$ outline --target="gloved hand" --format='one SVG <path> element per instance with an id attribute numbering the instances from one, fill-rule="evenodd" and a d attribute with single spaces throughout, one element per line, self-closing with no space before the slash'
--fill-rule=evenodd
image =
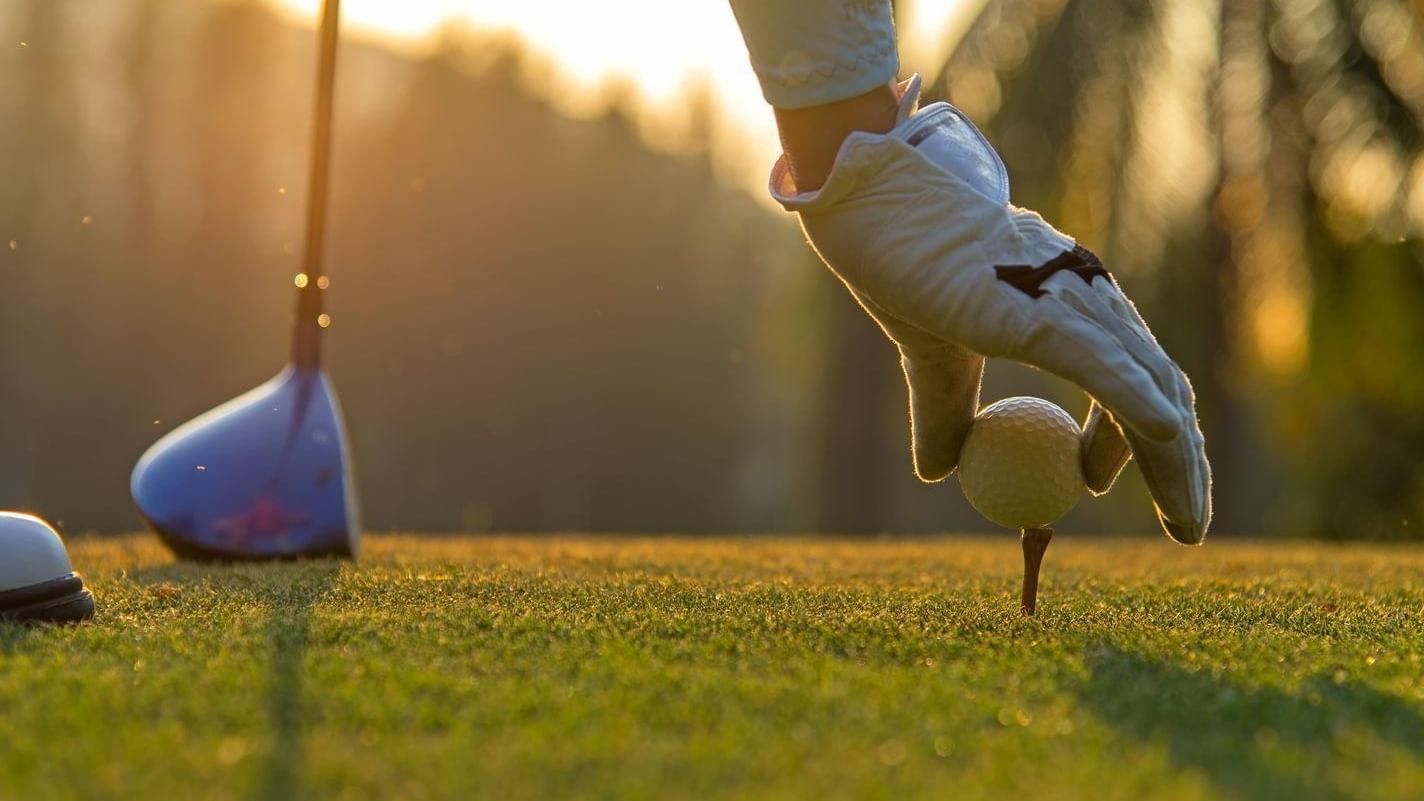
<path id="1" fill-rule="evenodd" d="M 785 207 L 798 213 L 811 245 L 898 347 L 909 388 L 915 470 L 923 480 L 938 481 L 953 472 L 977 407 L 985 356 L 1013 359 L 1048 371 L 1081 386 L 1095 401 L 1084 426 L 1084 473 L 1091 491 L 1105 492 L 1129 456 L 1137 458 L 1165 532 L 1180 544 L 1200 544 L 1211 520 L 1210 473 L 1188 379 L 1162 349 L 1098 258 L 1032 212 L 1009 205 L 1008 181 L 1001 159 L 968 119 L 950 105 L 938 102 L 917 113 L 919 76 L 904 83 L 898 123 L 888 134 L 854 133 L 842 145 L 831 175 L 818 191 L 797 193 L 783 157 L 772 170 L 771 192 Z"/>

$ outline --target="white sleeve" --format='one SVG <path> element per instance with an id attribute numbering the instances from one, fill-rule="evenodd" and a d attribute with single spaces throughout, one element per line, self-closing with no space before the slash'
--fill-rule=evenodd
<path id="1" fill-rule="evenodd" d="M 741 29 L 753 67 L 768 103 L 779 108 L 800 108 L 853 98 L 891 82 L 898 70 L 898 55 L 890 0 L 731 0 L 731 7 Z"/>

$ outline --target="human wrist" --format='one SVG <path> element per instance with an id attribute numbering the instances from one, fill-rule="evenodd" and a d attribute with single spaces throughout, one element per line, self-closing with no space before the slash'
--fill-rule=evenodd
<path id="1" fill-rule="evenodd" d="M 798 191 L 810 191 L 820 188 L 829 176 L 843 142 L 851 134 L 857 132 L 887 133 L 894 127 L 899 99 L 892 81 L 865 93 L 842 101 L 795 109 L 775 109 L 778 128 L 789 171 Z"/>

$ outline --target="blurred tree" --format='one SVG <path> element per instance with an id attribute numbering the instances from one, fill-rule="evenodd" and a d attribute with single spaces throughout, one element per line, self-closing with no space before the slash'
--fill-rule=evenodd
<path id="1" fill-rule="evenodd" d="M 903 481 L 903 468 L 890 467 L 894 461 L 889 456 L 886 419 L 893 416 L 901 424 L 905 415 L 891 412 L 896 406 L 890 388 L 902 383 L 897 367 L 898 351 L 845 291 L 825 292 L 822 287 L 808 285 L 806 289 L 828 305 L 828 313 L 821 318 L 826 361 L 822 362 L 820 437 L 816 466 L 819 507 L 816 530 L 869 533 L 886 530 L 889 524 L 892 489 L 898 475 Z M 804 260 L 820 269 L 819 257 L 809 256 Z"/>
<path id="2" fill-rule="evenodd" d="M 451 40 L 441 54 L 414 66 L 391 115 L 339 153 L 333 279 L 356 308 L 336 309 L 332 363 L 346 395 L 362 460 L 375 459 L 403 478 L 401 492 L 372 496 L 372 515 L 421 527 L 451 527 L 551 530 L 584 528 L 714 530 L 736 527 L 745 511 L 734 504 L 752 429 L 745 424 L 756 396 L 759 343 L 748 341 L 763 284 L 755 256 L 757 243 L 786 230 L 747 198 L 717 184 L 704 157 L 651 155 L 640 142 L 625 107 L 626 92 L 614 87 L 605 116 L 591 121 L 562 120 L 520 89 L 524 55 L 505 42 Z M 489 63 L 474 79 L 459 67 L 467 50 L 481 50 Z M 380 428 L 362 421 L 400 421 Z"/>
<path id="3" fill-rule="evenodd" d="M 820 345 L 824 348 L 821 383 L 821 431 L 816 468 L 820 507 L 816 530 L 872 534 L 888 529 L 890 522 L 891 491 L 896 480 L 907 480 L 910 463 L 906 444 L 903 379 L 898 368 L 898 351 L 835 280 L 820 280 L 830 276 L 814 255 L 805 258 L 817 276 L 817 284 L 806 289 L 827 305 Z M 822 286 L 835 284 L 828 293 Z"/>
<path id="4" fill-rule="evenodd" d="M 463 35 L 426 60 L 413 60 L 356 39 L 343 43 L 338 95 L 330 259 L 333 325 L 330 360 L 351 424 L 370 525 L 428 529 L 716 530 L 778 527 L 809 515 L 784 505 L 812 503 L 803 492 L 788 500 L 794 469 L 769 459 L 754 439 L 779 421 L 760 411 L 776 372 L 761 334 L 770 254 L 790 239 L 786 223 L 714 176 L 705 153 L 652 153 L 618 100 L 600 120 L 565 119 L 525 92 L 529 63 L 517 44 Z M 0 8 L 4 42 L 33 39 L 28 48 L 0 48 L 0 59 L 19 79 L 1 83 L 0 291 L 0 487 L 6 503 L 34 508 L 73 527 L 130 528 L 138 523 L 126 494 L 127 473 L 143 448 L 175 425 L 269 376 L 283 363 L 302 221 L 314 32 L 284 25 L 262 3 L 176 4 L 152 0 L 119 0 L 103 6 L 39 0 Z M 697 125 L 711 130 L 715 110 L 704 103 Z"/>
<path id="5" fill-rule="evenodd" d="M 0 323 L 9 323 L 0 338 L 0 429 L 0 507 L 26 507 L 34 503 L 35 459 L 43 450 L 42 409 L 53 388 L 33 375 L 44 341 L 56 337 L 56 319 L 32 301 L 39 295 L 56 295 L 55 278 L 45 267 L 60 251 L 74 246 L 68 235 L 82 222 L 74 189 L 80 182 L 77 177 L 77 102 L 69 79 L 72 66 L 63 47 L 64 9 L 46 0 L 19 0 L 5 8 L 3 21 L 15 35 L 6 38 L 1 69 L 11 78 L 0 84 L 0 115 L 20 123 L 0 126 L 0 225 Z"/>
<path id="6" fill-rule="evenodd" d="M 1139 303 L 1165 345 L 1193 376 L 1216 475 L 1219 528 L 1242 532 L 1280 531 L 1336 537 L 1411 537 L 1424 511 L 1424 393 L 1414 368 L 1424 356 L 1424 269 L 1424 162 L 1420 132 L 1424 116 L 1424 10 L 1403 0 L 1164 0 L 1121 4 L 1113 0 L 989 0 L 934 85 L 990 131 L 1011 171 L 1016 201 L 1042 210 L 1103 256 Z"/>
<path id="7" fill-rule="evenodd" d="M 528 82 L 553 70 L 513 44 L 450 31 L 443 49 L 417 60 L 356 39 L 343 43 L 333 193 L 331 363 L 351 420 L 371 524 L 433 529 L 929 530 L 981 525 L 952 486 L 922 486 L 910 475 L 903 397 L 892 348 L 789 230 L 790 221 L 718 181 L 702 145 L 681 156 L 655 151 L 627 108 L 633 91 L 609 86 L 602 117 L 569 120 L 529 96 Z M 1413 534 L 1424 511 L 1424 404 L 1421 236 L 1424 190 L 1418 126 L 1424 103 L 1424 24 L 1404 0 L 1157 0 L 997 0 L 987 5 L 937 85 L 990 129 L 1013 171 L 1017 201 L 1042 209 L 1109 259 L 1170 349 L 1196 378 L 1219 476 L 1222 528 L 1379 537 Z M 136 523 L 124 489 L 132 461 L 158 434 L 269 376 L 285 357 L 292 275 L 299 268 L 313 32 L 284 25 L 260 2 L 20 0 L 0 7 L 0 197 L 0 503 L 36 508 L 75 527 L 126 528 Z M 1141 484 L 1130 482 L 1104 500 L 1084 504 L 1063 527 L 1149 531 Z M 1043 376 L 995 364 L 985 394 L 1040 393 L 1071 406 L 1080 400 Z M 694 84 L 692 121 L 681 134 L 702 142 L 720 121 Z"/>

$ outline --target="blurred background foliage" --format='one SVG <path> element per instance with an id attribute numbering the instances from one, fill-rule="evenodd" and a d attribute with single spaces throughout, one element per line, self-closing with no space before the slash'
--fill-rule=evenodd
<path id="1" fill-rule="evenodd" d="M 803 245 L 793 221 L 716 167 L 711 140 L 725 121 L 714 96 L 690 82 L 678 152 L 649 143 L 631 86 L 603 86 L 602 115 L 570 119 L 530 89 L 554 68 L 513 38 L 456 29 L 421 56 L 351 37 L 342 45 L 331 229 L 330 368 L 348 414 L 369 525 L 382 530 L 931 531 L 987 528 L 965 505 L 954 482 L 924 486 L 910 476 L 903 388 L 893 350 Z M 1256 535 L 1411 538 L 1424 522 L 1424 180 L 1424 12 L 1402 0 L 989 0 L 947 48 L 947 64 L 910 64 L 984 126 L 1007 160 L 1017 203 L 1036 208 L 1102 254 L 1196 384 L 1218 480 L 1219 530 Z M 9 0 L 0 11 L 0 439 L 0 507 L 36 509 L 72 530 L 138 528 L 126 491 L 132 462 L 159 434 L 275 373 L 285 355 L 292 277 L 299 269 L 314 35 L 256 2 Z M 1062 528 L 1136 534 L 1156 529 L 1140 479 L 1132 468 L 1111 496 L 1085 501 Z M 1086 402 L 1058 380 L 1012 365 L 992 365 L 985 397 L 1041 393 L 1081 414 Z"/>
<path id="2" fill-rule="evenodd" d="M 1102 254 L 1138 301 L 1158 333 L 1194 378 L 1215 469 L 1220 526 L 1227 530 L 1370 538 L 1416 538 L 1424 505 L 1424 243 L 1424 150 L 1424 8 L 1407 0 L 1165 0 L 1123 3 L 1112 0 L 996 0 L 988 4 L 937 80 L 937 89 L 987 126 L 1004 151 L 1019 202 L 1039 208 Z"/>

